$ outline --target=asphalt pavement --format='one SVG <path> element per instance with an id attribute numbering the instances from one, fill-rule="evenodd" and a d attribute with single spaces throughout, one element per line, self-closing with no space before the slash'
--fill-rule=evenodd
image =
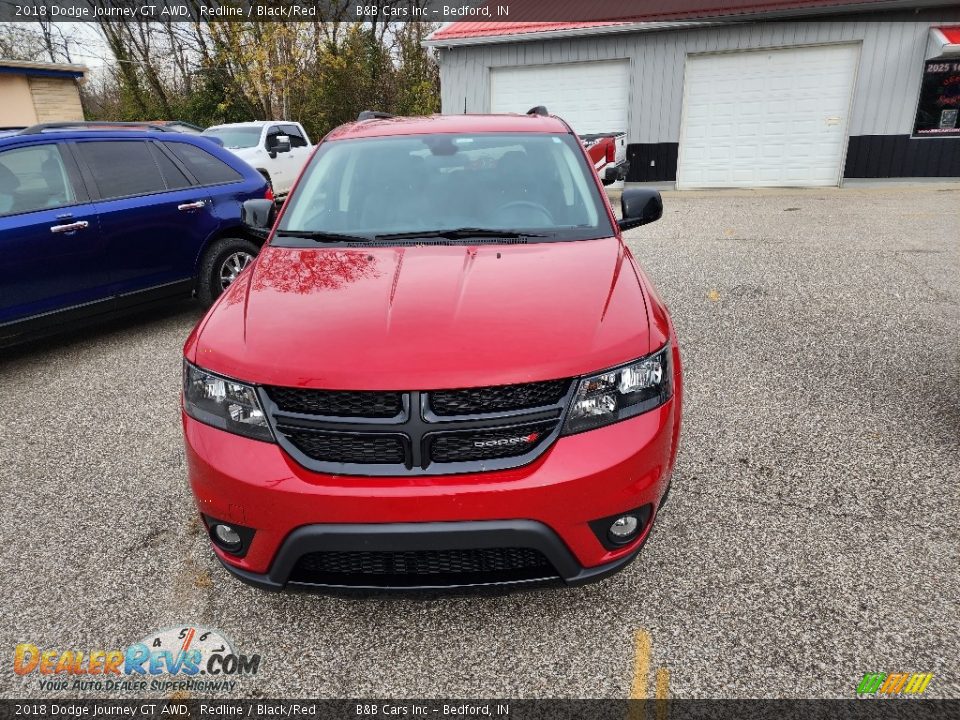
<path id="1" fill-rule="evenodd" d="M 960 185 L 923 184 L 836 190 L 666 193 L 663 220 L 628 233 L 630 247 L 671 308 L 685 361 L 686 401 L 683 434 L 672 494 L 643 553 L 625 572 L 595 585 L 497 596 L 401 599 L 265 593 L 236 582 L 215 562 L 196 516 L 186 479 L 178 410 L 181 344 L 201 313 L 193 303 L 4 352 L 0 359 L 0 584 L 5 598 L 0 609 L 0 696 L 83 696 L 83 692 L 40 690 L 37 673 L 21 677 L 13 672 L 13 647 L 22 641 L 60 651 L 122 648 L 162 628 L 190 625 L 220 629 L 243 653 L 262 655 L 258 674 L 242 679 L 233 695 L 264 697 L 624 697 L 653 690 L 657 670 L 673 697 L 851 697 L 866 672 L 933 672 L 927 696 L 960 698 L 960 240 Z"/>

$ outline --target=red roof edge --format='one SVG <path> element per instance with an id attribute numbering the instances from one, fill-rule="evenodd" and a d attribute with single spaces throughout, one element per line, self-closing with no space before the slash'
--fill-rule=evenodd
<path id="1" fill-rule="evenodd" d="M 947 27 L 941 27 L 937 28 L 944 36 L 949 44 L 953 44 L 960 45 L 960 26 L 951 26 Z"/>
<path id="2" fill-rule="evenodd" d="M 889 4 L 884 0 L 661 0 L 655 3 L 648 0 L 626 3 L 621 0 L 593 0 L 589 3 L 572 0 L 530 0 L 511 6 L 510 21 L 493 19 L 457 21 L 436 30 L 427 40 L 432 44 L 438 41 L 531 34 L 544 32 L 571 31 L 633 23 L 730 19 L 743 16 L 785 12 L 796 15 L 806 10 L 821 11 L 833 8 L 863 10 L 868 6 Z M 495 17 L 497 2 L 494 0 L 478 7 L 490 9 L 489 19 Z"/>

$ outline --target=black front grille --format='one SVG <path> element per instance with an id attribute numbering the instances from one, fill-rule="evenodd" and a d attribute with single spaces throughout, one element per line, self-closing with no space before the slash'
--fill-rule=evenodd
<path id="1" fill-rule="evenodd" d="M 443 463 L 496 459 L 521 456 L 529 452 L 539 445 L 552 432 L 556 425 L 556 420 L 547 422 L 519 425 L 505 428 L 479 429 L 453 433 L 438 434 L 430 444 L 430 456 L 433 461 Z"/>
<path id="2" fill-rule="evenodd" d="M 564 396 L 569 386 L 569 380 L 556 380 L 541 382 L 463 389 L 434 391 L 429 394 L 430 406 L 434 413 L 441 416 L 469 415 L 527 409 L 557 404 Z"/>
<path id="3" fill-rule="evenodd" d="M 279 431 L 296 447 L 308 457 L 317 460 L 336 463 L 381 464 L 401 464 L 405 461 L 404 446 L 401 436 L 380 433 L 360 434 L 329 432 L 315 432 L 284 426 L 278 426 Z"/>
<path id="4" fill-rule="evenodd" d="M 269 386 L 264 389 L 281 411 L 337 417 L 392 418 L 400 414 L 402 410 L 402 392 L 334 391 L 292 388 Z"/>
<path id="5" fill-rule="evenodd" d="M 316 472 L 383 476 L 467 472 L 508 469 L 530 461 L 558 436 L 563 414 L 563 403 L 571 388 L 571 379 L 454 390 L 394 392 L 332 391 L 265 386 L 261 395 L 280 445 L 303 465 Z"/>
<path id="6" fill-rule="evenodd" d="M 377 587 L 445 586 L 512 582 L 556 577 L 557 573 L 545 556 L 539 551 L 531 548 L 496 548 L 399 551 L 324 551 L 309 553 L 299 559 L 290 577 L 291 582 L 311 584 Z"/>

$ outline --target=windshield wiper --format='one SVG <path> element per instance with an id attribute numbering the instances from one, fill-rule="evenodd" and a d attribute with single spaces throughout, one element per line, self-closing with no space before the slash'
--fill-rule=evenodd
<path id="1" fill-rule="evenodd" d="M 274 235 L 278 237 L 294 237 L 312 240 L 318 242 L 327 242 L 334 243 L 338 242 L 351 243 L 365 243 L 370 242 L 370 238 L 366 236 L 361 236 L 324 231 L 298 230 L 278 230 Z"/>
<path id="2" fill-rule="evenodd" d="M 421 239 L 440 238 L 452 240 L 475 238 L 498 238 L 516 240 L 537 237 L 547 237 L 548 235 L 535 233 L 510 231 L 485 228 L 462 227 L 451 229 L 429 231 L 415 231 L 399 233 L 381 234 L 375 236 L 375 240 L 380 241 L 411 239 Z"/>

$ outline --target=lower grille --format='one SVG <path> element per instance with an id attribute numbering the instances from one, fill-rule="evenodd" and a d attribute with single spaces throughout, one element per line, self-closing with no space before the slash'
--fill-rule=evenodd
<path id="1" fill-rule="evenodd" d="M 337 463 L 386 464 L 399 464 L 404 462 L 405 458 L 403 442 L 399 436 L 381 433 L 361 434 L 311 432 L 296 428 L 278 426 L 278 430 L 286 436 L 295 447 L 312 459 Z"/>
<path id="2" fill-rule="evenodd" d="M 323 551 L 306 554 L 299 559 L 290 577 L 291 582 L 310 584 L 373 587 L 413 587 L 488 584 L 548 579 L 558 577 L 555 569 L 540 551 L 529 548 L 509 548 L 498 548 L 400 551 Z"/>
<path id="3" fill-rule="evenodd" d="M 542 442 L 556 427 L 557 421 L 549 421 L 502 428 L 482 429 L 440 434 L 431 442 L 429 455 L 432 461 L 443 463 L 477 461 L 521 456 L 529 452 Z"/>

